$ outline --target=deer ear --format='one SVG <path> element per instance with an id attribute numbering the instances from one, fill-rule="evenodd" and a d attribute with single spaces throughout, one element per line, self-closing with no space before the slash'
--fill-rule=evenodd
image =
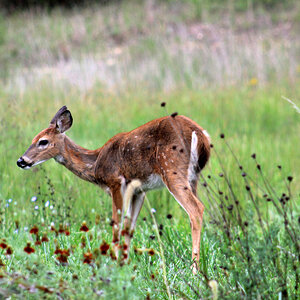
<path id="1" fill-rule="evenodd" d="M 66 106 L 63 106 L 56 114 L 50 123 L 50 127 L 56 127 L 59 132 L 62 133 L 66 131 L 72 126 L 73 120 L 71 113 L 67 108 Z"/>

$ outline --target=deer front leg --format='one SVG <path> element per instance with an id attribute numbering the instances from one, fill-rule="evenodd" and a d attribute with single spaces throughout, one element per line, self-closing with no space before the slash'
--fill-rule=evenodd
<path id="1" fill-rule="evenodd" d="M 123 198 L 121 192 L 121 187 L 119 186 L 112 190 L 112 229 L 113 233 L 112 246 L 116 257 L 118 257 L 119 238 L 120 222 L 120 217 L 122 209 L 123 202 Z"/>
<path id="2" fill-rule="evenodd" d="M 144 201 L 145 193 L 143 192 L 139 192 L 135 194 L 134 194 L 131 201 L 131 205 L 126 215 L 124 225 L 124 229 L 125 237 L 124 235 L 125 240 L 125 244 L 127 247 L 127 253 L 129 258 L 130 245 L 131 241 L 134 231 L 137 219 Z"/>

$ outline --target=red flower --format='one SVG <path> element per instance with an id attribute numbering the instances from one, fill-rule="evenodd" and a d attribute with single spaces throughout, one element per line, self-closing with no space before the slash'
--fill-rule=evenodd
<path id="1" fill-rule="evenodd" d="M 65 235 L 68 236 L 70 235 L 70 231 L 66 229 L 65 231 Z"/>
<path id="2" fill-rule="evenodd" d="M 87 232 L 89 231 L 89 229 L 86 224 L 86 222 L 83 222 L 80 228 L 80 231 Z"/>
<path id="3" fill-rule="evenodd" d="M 70 250 L 68 249 L 62 249 L 56 248 L 55 252 L 53 253 L 56 254 L 60 254 L 57 257 L 57 259 L 60 263 L 65 264 L 69 263 L 68 262 L 68 256 L 70 256 Z"/>
<path id="4" fill-rule="evenodd" d="M 44 234 L 41 240 L 41 242 L 49 242 L 49 240 L 46 234 Z"/>
<path id="5" fill-rule="evenodd" d="M 65 232 L 65 228 L 64 230 L 63 225 L 60 224 L 59 227 L 58 233 L 60 233 L 60 234 Z"/>
<path id="6" fill-rule="evenodd" d="M 108 250 L 109 250 L 110 246 L 110 245 L 105 242 L 107 241 L 103 241 L 103 242 L 100 246 L 100 250 L 102 255 L 106 255 Z"/>
<path id="7" fill-rule="evenodd" d="M 0 243 L 0 248 L 5 249 L 7 248 L 7 244 L 3 242 Z"/>
<path id="8" fill-rule="evenodd" d="M 85 253 L 84 254 L 84 259 L 83 263 L 86 264 L 90 264 L 92 262 L 93 258 L 93 254 L 89 252 Z"/>
<path id="9" fill-rule="evenodd" d="M 149 255 L 152 256 L 156 253 L 155 252 L 153 249 L 150 249 L 148 252 Z"/>
<path id="10" fill-rule="evenodd" d="M 32 234 L 38 234 L 39 230 L 37 226 L 36 225 L 30 229 L 29 233 Z"/>
<path id="11" fill-rule="evenodd" d="M 32 248 L 30 243 L 27 243 L 26 248 L 25 246 L 24 251 L 28 254 L 34 253 L 35 252 L 34 248 Z"/>
<path id="12" fill-rule="evenodd" d="M 7 247 L 6 254 L 7 255 L 12 255 L 13 251 L 11 247 Z"/>

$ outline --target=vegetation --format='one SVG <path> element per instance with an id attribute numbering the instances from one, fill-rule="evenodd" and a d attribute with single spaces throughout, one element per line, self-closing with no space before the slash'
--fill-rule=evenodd
<path id="1" fill-rule="evenodd" d="M 172 298 L 195 299 L 285 298 L 296 299 L 299 295 L 299 205 L 300 187 L 298 173 L 300 168 L 299 145 L 299 113 L 282 95 L 299 105 L 300 94 L 298 57 L 299 37 L 294 35 L 297 24 L 296 14 L 283 11 L 270 14 L 256 12 L 241 25 L 242 12 L 229 21 L 226 15 L 213 23 L 214 16 L 203 13 L 207 27 L 195 17 L 195 11 L 181 4 L 157 3 L 146 11 L 145 5 L 122 5 L 116 19 L 117 4 L 66 12 L 57 9 L 49 13 L 20 12 L 3 18 L 0 24 L 0 59 L 1 63 L 0 102 L 0 293 L 1 297 L 36 299 L 44 298 L 83 299 L 90 298 L 159 299 Z M 130 130 L 150 120 L 176 111 L 193 119 L 210 133 L 213 145 L 211 161 L 200 177 L 198 193 L 206 208 L 202 235 L 200 269 L 195 277 L 191 271 L 191 241 L 188 217 L 166 190 L 148 192 L 146 202 L 139 217 L 128 264 L 115 259 L 110 249 L 111 237 L 111 200 L 102 190 L 79 179 L 52 160 L 25 173 L 16 166 L 17 159 L 30 144 L 33 136 L 46 127 L 56 110 L 66 104 L 74 116 L 74 124 L 67 134 L 79 145 L 92 149 L 99 147 L 117 132 Z M 135 10 L 134 19 L 130 17 L 133 6 Z M 290 24 L 288 38 L 285 25 Z M 223 46 L 214 51 L 215 43 Z M 167 271 L 165 279 L 163 270 L 164 263 Z M 166 108 L 159 106 L 164 100 Z M 203 33 L 204 39 L 197 40 Z"/>

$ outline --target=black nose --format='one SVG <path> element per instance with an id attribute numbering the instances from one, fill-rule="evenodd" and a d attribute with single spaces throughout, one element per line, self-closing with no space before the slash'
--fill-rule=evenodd
<path id="1" fill-rule="evenodd" d="M 23 168 L 27 166 L 27 164 L 23 158 L 24 157 L 20 157 L 17 162 L 18 167 Z"/>

